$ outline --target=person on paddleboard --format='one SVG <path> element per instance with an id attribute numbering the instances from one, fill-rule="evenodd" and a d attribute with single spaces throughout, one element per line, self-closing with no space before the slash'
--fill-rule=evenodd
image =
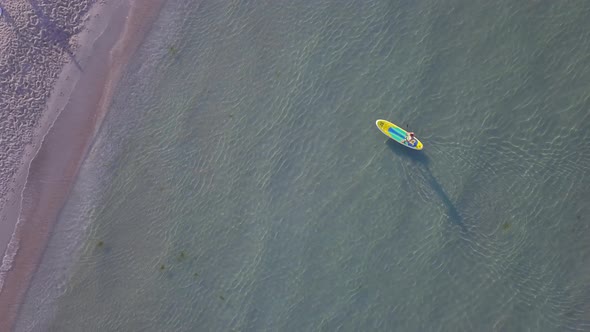
<path id="1" fill-rule="evenodd" d="M 407 132 L 406 138 L 402 141 L 402 143 L 407 142 L 409 145 L 414 146 L 416 143 L 415 135 L 414 132 Z"/>

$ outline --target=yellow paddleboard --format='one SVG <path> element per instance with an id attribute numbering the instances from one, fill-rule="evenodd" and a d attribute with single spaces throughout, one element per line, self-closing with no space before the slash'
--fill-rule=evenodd
<path id="1" fill-rule="evenodd" d="M 417 150 L 423 150 L 423 144 L 416 137 L 410 142 L 406 141 L 407 131 L 400 127 L 390 122 L 385 120 L 380 119 L 376 121 L 377 127 L 383 134 L 401 144 L 409 148 Z"/>

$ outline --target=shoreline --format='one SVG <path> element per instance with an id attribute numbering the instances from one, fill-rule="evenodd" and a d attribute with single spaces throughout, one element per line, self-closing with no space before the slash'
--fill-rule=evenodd
<path id="1" fill-rule="evenodd" d="M 36 129 L 48 128 L 30 164 L 22 193 L 22 202 L 16 207 L 12 196 L 11 211 L 2 211 L 7 216 L 14 215 L 20 210 L 11 240 L 12 252 L 7 251 L 9 266 L 5 266 L 4 284 L 0 289 L 0 331 L 9 331 L 13 329 L 28 289 L 51 236 L 52 230 L 75 182 L 81 165 L 109 109 L 117 84 L 125 70 L 125 66 L 142 42 L 166 0 L 130 0 L 121 2 L 115 1 L 93 4 L 83 25 L 85 29 L 73 38 L 79 45 L 75 52 L 75 60 L 66 64 L 54 86 L 44 114 L 44 120 Z"/>
<path id="2" fill-rule="evenodd" d="M 70 11 L 57 13 L 48 11 L 47 7 L 22 0 L 16 0 L 5 5 L 4 15 L 0 17 L 0 44 L 4 50 L 0 55 L 0 70 L 4 73 L 0 77 L 0 107 L 7 112 L 0 112 L 0 181 L 0 253 L 5 253 L 11 241 L 22 199 L 22 194 L 31 160 L 37 152 L 46 133 L 59 113 L 59 109 L 46 107 L 52 98 L 51 93 L 59 80 L 59 74 L 67 65 L 68 56 L 72 51 L 72 38 L 64 38 L 78 34 L 88 16 L 88 5 L 96 0 L 79 0 L 71 3 Z M 10 266 L 10 261 L 2 260 L 0 275 Z M 28 20 L 29 15 L 37 18 L 36 22 Z"/>
<path id="3" fill-rule="evenodd" d="M 11 184 L 11 190 L 4 198 L 6 204 L 0 207 L 0 253 L 4 253 L 0 264 L 0 292 L 2 291 L 3 285 L 4 272 L 11 267 L 18 245 L 18 238 L 15 234 L 20 213 L 22 208 L 23 194 L 32 161 L 38 153 L 47 134 L 69 101 L 81 73 L 78 62 L 69 61 L 64 64 L 58 76 L 53 83 L 50 95 L 43 110 L 37 125 L 33 130 L 33 138 L 31 143 L 24 147 L 24 157 Z M 107 21 L 95 18 L 102 9 L 100 4 L 96 4 L 86 15 L 87 17 L 88 27 L 77 35 L 71 38 L 74 43 L 78 40 L 86 41 L 91 40 L 93 42 L 82 42 L 76 51 L 76 56 L 84 55 L 88 56 L 92 49 L 93 43 L 104 30 Z M 91 20 L 93 15 L 95 19 Z"/>

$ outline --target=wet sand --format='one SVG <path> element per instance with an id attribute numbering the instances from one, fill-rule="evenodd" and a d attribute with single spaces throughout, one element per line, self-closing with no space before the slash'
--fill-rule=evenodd
<path id="1" fill-rule="evenodd" d="M 0 331 L 10 331 L 13 327 L 26 292 L 50 238 L 53 227 L 75 181 L 80 166 L 109 108 L 117 83 L 124 72 L 125 66 L 145 37 L 165 0 L 136 0 L 132 1 L 110 1 L 91 8 L 85 30 L 75 37 L 78 47 L 75 54 L 76 61 L 71 61 L 65 66 L 56 82 L 37 130 L 50 127 L 30 165 L 22 196 L 22 208 L 20 205 L 18 191 L 14 192 L 4 210 L 5 219 L 1 231 L 6 232 L 10 226 L 9 218 L 13 218 L 21 211 L 11 242 L 12 248 L 19 248 L 13 252 L 8 271 L 4 273 L 4 283 L 0 291 Z"/>
<path id="2" fill-rule="evenodd" d="M 4 254 L 13 232 L 20 208 L 23 187 L 27 177 L 29 165 L 49 127 L 61 109 L 47 107 L 50 94 L 63 67 L 71 57 L 75 48 L 74 37 L 82 31 L 88 12 L 95 0 L 77 0 L 73 1 L 59 0 L 48 3 L 26 0 L 14 0 L 2 3 L 3 13 L 0 19 L 0 97 L 0 253 Z M 0 290 L 1 288 L 1 275 L 10 265 L 10 260 L 4 260 L 0 270 Z"/>

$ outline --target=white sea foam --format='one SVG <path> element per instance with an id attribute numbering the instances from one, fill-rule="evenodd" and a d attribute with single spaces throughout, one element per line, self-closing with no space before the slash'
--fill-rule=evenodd
<path id="1" fill-rule="evenodd" d="M 14 231 L 13 234 L 5 252 L 0 269 L 0 291 L 2 290 L 4 283 L 5 278 L 7 273 L 12 268 L 12 264 L 15 256 L 18 250 L 19 246 L 18 247 L 19 241 Z"/>

